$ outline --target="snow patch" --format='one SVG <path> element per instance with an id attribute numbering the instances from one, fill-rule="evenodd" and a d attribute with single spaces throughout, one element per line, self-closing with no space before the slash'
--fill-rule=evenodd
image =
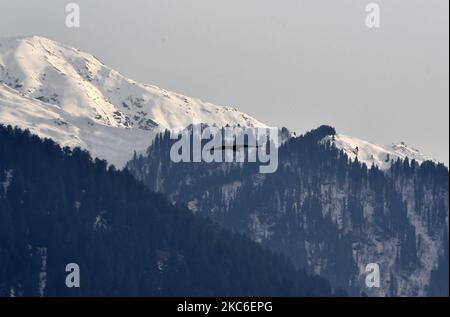
<path id="1" fill-rule="evenodd" d="M 40 297 L 44 297 L 47 281 L 47 248 L 37 248 L 37 252 L 38 254 L 41 258 L 41 268 L 39 274 L 39 291 Z"/>
<path id="2" fill-rule="evenodd" d="M 392 162 L 400 158 L 402 160 L 407 158 L 410 160 L 414 159 L 420 164 L 425 161 L 431 160 L 429 161 L 437 162 L 434 159 L 422 153 L 418 150 L 408 146 L 403 142 L 386 146 L 379 145 L 353 137 L 348 136 L 341 134 L 326 136 L 321 142 L 330 142 L 340 149 L 344 151 L 352 161 L 358 159 L 359 162 L 366 164 L 369 169 L 373 164 L 384 171 L 390 168 Z"/>
<path id="3" fill-rule="evenodd" d="M 6 176 L 4 181 L 2 182 L 0 182 L 0 187 L 3 188 L 3 193 L 5 196 L 13 178 L 13 171 L 11 168 L 10 170 L 6 170 Z"/>

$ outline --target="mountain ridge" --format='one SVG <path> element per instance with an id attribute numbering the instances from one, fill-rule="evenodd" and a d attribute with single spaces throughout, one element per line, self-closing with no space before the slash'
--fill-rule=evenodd
<path id="1" fill-rule="evenodd" d="M 53 139 L 62 146 L 74 147 L 78 146 L 91 152 L 93 156 L 105 159 L 121 169 L 131 159 L 134 152 L 142 153 L 153 141 L 156 134 L 165 130 L 181 130 L 192 124 L 199 123 L 220 126 L 235 125 L 250 127 L 268 127 L 267 125 L 248 115 L 230 107 L 219 106 L 163 89 L 153 85 L 140 83 L 126 77 L 119 72 L 107 66 L 95 56 L 64 44 L 39 36 L 25 36 L 0 38 L 0 123 L 24 128 L 41 137 Z M 323 142 L 331 141 L 339 148 L 345 151 L 350 158 L 359 160 L 369 166 L 374 164 L 383 169 L 388 169 L 392 161 L 408 157 L 421 163 L 426 160 L 435 160 L 406 145 L 381 146 L 356 138 L 338 134 L 332 137 L 326 137 Z M 286 138 L 286 132 L 282 132 L 282 138 Z M 296 135 L 290 132 L 288 137 Z"/>
<path id="2" fill-rule="evenodd" d="M 145 156 L 138 156 L 128 163 L 127 169 L 151 190 L 163 193 L 172 201 L 185 204 L 192 212 L 209 218 L 227 228 L 245 234 L 253 240 L 285 255 L 298 266 L 326 277 L 334 284 L 345 287 L 351 296 L 358 296 L 363 291 L 370 296 L 448 296 L 448 284 L 441 283 L 448 275 L 448 220 L 448 168 L 442 164 L 426 161 L 420 164 L 415 160 L 397 158 L 387 170 L 365 165 L 360 161 L 353 160 L 330 142 L 321 145 L 320 140 L 335 134 L 335 129 L 328 126 L 321 127 L 284 143 L 279 150 L 277 171 L 271 174 L 260 174 L 255 163 L 174 163 L 168 159 L 167 149 L 175 142 L 166 135 L 158 137 Z M 370 289 L 364 284 L 365 268 L 368 263 L 379 263 L 382 278 L 381 287 Z"/>
<path id="3" fill-rule="evenodd" d="M 353 137 L 338 133 L 334 135 L 325 137 L 321 142 L 330 142 L 338 148 L 344 151 L 348 155 L 350 159 L 354 160 L 358 159 L 359 162 L 364 163 L 369 167 L 374 165 L 383 170 L 389 169 L 394 162 L 398 159 L 404 160 L 405 159 L 414 160 L 420 164 L 426 161 L 431 161 L 437 164 L 437 160 L 425 154 L 414 148 L 407 145 L 403 142 L 393 143 L 389 145 L 380 145 L 373 143 L 354 137 Z"/>
<path id="4" fill-rule="evenodd" d="M 193 215 L 185 208 L 168 202 L 164 196 L 150 191 L 127 171 L 119 171 L 100 160 L 93 160 L 87 151 L 64 149 L 51 140 L 43 140 L 25 131 L 0 125 L 0 216 L 0 297 L 111 296 L 257 296 L 334 296 L 328 281 L 316 275 L 308 275 L 302 270 L 297 270 L 285 259 L 257 245 L 250 240 L 214 225 L 207 220 Z M 80 270 L 80 287 L 68 287 L 65 268 L 68 263 L 76 263 Z"/>
<path id="5" fill-rule="evenodd" d="M 53 138 L 62 145 L 72 146 L 77 145 L 89 150 L 96 156 L 103 158 L 120 167 L 132 156 L 133 152 L 145 149 L 151 142 L 156 132 L 165 129 L 175 130 L 184 128 L 193 123 L 204 123 L 221 126 L 228 124 L 255 127 L 266 127 L 268 126 L 234 108 L 218 106 L 147 84 L 142 84 L 127 78 L 118 72 L 106 66 L 93 55 L 42 37 L 9 38 L 0 40 L 0 103 L 2 107 L 0 115 L 1 122 L 25 128 L 40 136 Z M 44 123 L 40 122 L 43 111 L 48 120 Z M 20 109 L 10 102 L 11 98 L 21 105 Z M 32 108 L 37 110 L 41 114 L 33 114 Z M 114 150 L 125 153 L 114 155 Z M 90 138 L 87 134 L 96 135 L 96 138 Z M 15 114 L 13 119 L 11 113 Z"/>

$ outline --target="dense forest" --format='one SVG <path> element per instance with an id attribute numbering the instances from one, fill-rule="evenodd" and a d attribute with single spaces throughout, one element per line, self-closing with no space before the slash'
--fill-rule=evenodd
<path id="1" fill-rule="evenodd" d="M 0 296 L 197 296 L 223 295 L 244 296 L 328 296 L 333 295 L 328 281 L 318 276 L 311 276 L 296 268 L 284 257 L 238 233 L 231 233 L 216 223 L 195 215 L 188 209 L 169 202 L 163 195 L 152 192 L 125 170 L 120 172 L 102 160 L 92 159 L 88 152 L 78 149 L 61 148 L 51 140 L 44 140 L 16 128 L 0 126 Z M 68 288 L 65 282 L 67 274 L 65 268 L 68 263 L 77 263 L 80 268 L 80 288 Z"/>
<path id="2" fill-rule="evenodd" d="M 136 156 L 128 165 L 128 169 L 152 190 L 164 193 L 173 201 L 186 204 L 193 213 L 201 215 L 235 232 L 242 233 L 272 250 L 282 253 L 298 267 L 325 277 L 335 286 L 344 286 L 352 296 L 363 292 L 371 296 L 422 296 L 427 295 L 448 296 L 448 204 L 449 176 L 447 166 L 429 161 L 419 163 L 408 159 L 391 161 L 391 168 L 385 171 L 350 160 L 344 152 L 323 139 L 336 134 L 335 128 L 323 126 L 301 136 L 292 138 L 279 148 L 279 168 L 274 174 L 259 174 L 257 163 L 172 163 L 168 155 L 172 142 L 168 131 L 157 137 L 146 155 Z M 367 289 L 364 282 L 365 266 L 369 263 L 376 263 L 380 265 L 382 284 L 380 288 Z"/>

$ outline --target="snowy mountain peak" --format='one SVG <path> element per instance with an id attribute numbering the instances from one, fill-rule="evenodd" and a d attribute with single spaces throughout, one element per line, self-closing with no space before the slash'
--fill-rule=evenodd
<path id="1" fill-rule="evenodd" d="M 396 161 L 399 157 L 402 161 L 406 158 L 416 160 L 419 164 L 428 160 L 436 162 L 434 159 L 422 153 L 418 150 L 408 146 L 403 142 L 393 144 L 386 146 L 379 145 L 353 137 L 348 136 L 341 134 L 335 134 L 337 135 L 328 136 L 323 139 L 323 143 L 329 141 L 348 155 L 350 159 L 354 160 L 357 158 L 359 162 L 364 163 L 369 167 L 373 165 L 378 166 L 379 168 L 384 170 L 390 168 L 392 161 Z"/>
<path id="2" fill-rule="evenodd" d="M 123 76 L 118 72 L 106 66 L 92 55 L 41 37 L 34 36 L 3 41 L 0 47 L 0 81 L 24 95 L 44 102 L 58 105 L 66 112 L 77 117 L 86 117 L 97 123 L 114 127 L 135 128 L 146 130 L 152 130 L 156 127 L 171 129 L 182 128 L 194 122 L 201 122 L 220 125 L 237 123 L 250 126 L 264 126 L 261 122 L 230 107 L 220 107 L 165 90 L 155 86 L 138 83 Z"/>
<path id="3" fill-rule="evenodd" d="M 142 152 L 151 144 L 155 134 L 165 129 L 180 130 L 192 124 L 203 124 L 219 126 L 236 125 L 251 127 L 268 127 L 254 118 L 230 107 L 219 106 L 165 90 L 156 86 L 140 83 L 127 78 L 104 64 L 92 55 L 43 37 L 31 36 L 16 38 L 0 38 L 0 124 L 8 124 L 29 130 L 33 133 L 43 137 L 51 138 L 63 146 L 79 146 L 90 151 L 93 156 L 105 159 L 121 168 L 131 157 L 134 151 Z M 391 160 L 409 158 L 421 162 L 432 159 L 403 143 L 381 146 L 355 138 L 339 134 L 324 138 L 342 149 L 353 159 L 357 158 L 369 166 L 374 164 L 383 169 L 389 168 Z M 282 137 L 286 139 L 296 136 L 286 129 L 281 131 Z"/>
<path id="4" fill-rule="evenodd" d="M 77 145 L 90 150 L 94 156 L 106 159 L 119 166 L 123 166 L 135 150 L 140 152 L 150 145 L 156 132 L 166 129 L 173 130 L 181 129 L 193 123 L 214 124 L 218 126 L 233 125 L 265 127 L 266 125 L 234 108 L 219 106 L 165 90 L 155 86 L 139 83 L 127 78 L 118 72 L 106 66 L 92 55 L 39 36 L 0 39 L 0 123 L 15 125 L 25 128 L 42 137 L 49 137 L 61 144 L 71 146 Z"/>

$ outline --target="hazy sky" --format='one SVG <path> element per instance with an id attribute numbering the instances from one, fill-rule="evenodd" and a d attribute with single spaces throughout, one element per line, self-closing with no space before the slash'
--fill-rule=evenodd
<path id="1" fill-rule="evenodd" d="M 340 132 L 383 144 L 404 141 L 448 164 L 449 158 L 449 33 L 449 0 L 392 0 L 374 1 L 381 6 L 381 28 L 371 30 L 365 26 L 365 5 L 372 1 L 360 0 L 140 0 L 78 0 L 81 10 L 81 29 L 70 29 L 65 26 L 65 5 L 72 1 L 58 0 L 0 0 L 0 36 L 42 35 L 92 53 L 105 63 L 131 78 L 222 105 L 232 105 L 270 125 L 287 127 L 301 133 L 323 124 L 332 124 Z"/>

